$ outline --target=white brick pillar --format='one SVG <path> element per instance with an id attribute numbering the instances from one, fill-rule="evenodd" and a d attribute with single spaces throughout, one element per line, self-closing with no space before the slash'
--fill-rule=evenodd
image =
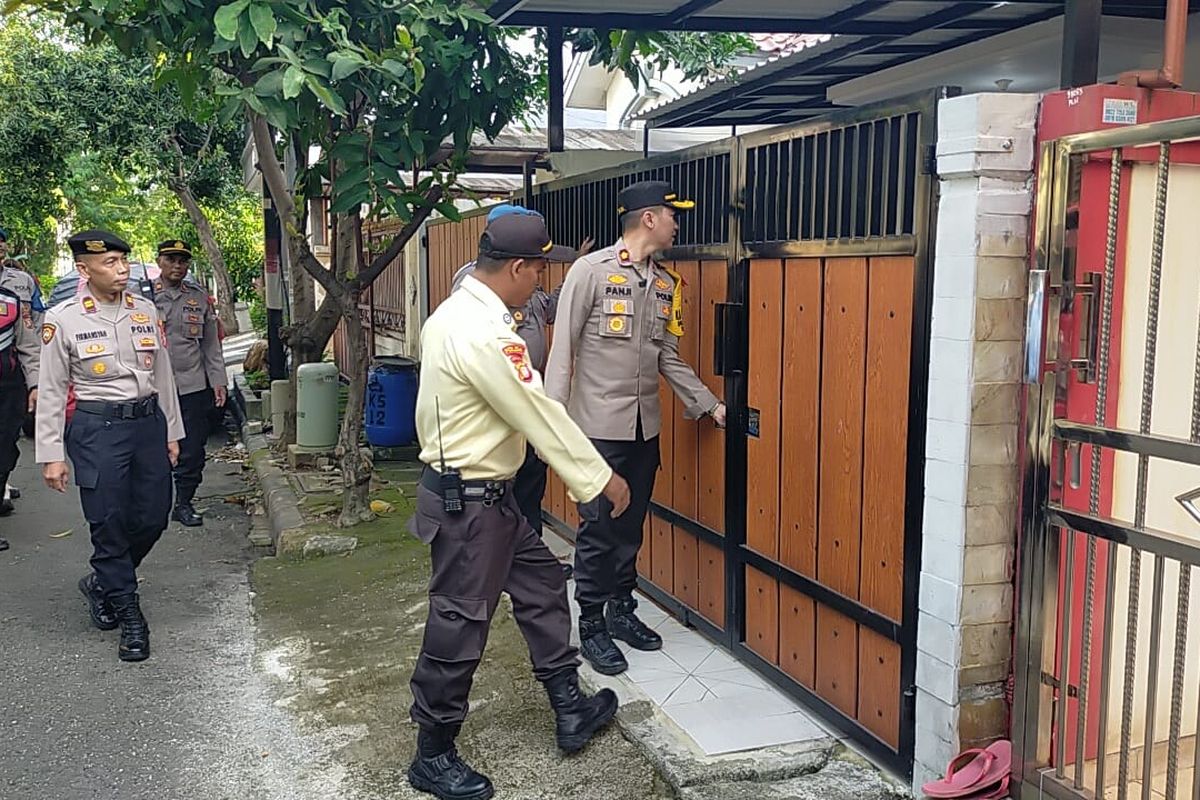
<path id="1" fill-rule="evenodd" d="M 944 100 L 940 103 L 937 156 L 940 190 L 935 257 L 929 391 L 923 551 L 919 608 L 914 789 L 941 772 L 959 750 L 1008 735 L 1005 689 L 1010 667 L 1014 553 L 1019 482 L 1016 457 L 1025 299 L 1038 96 L 1011 94 L 976 94 Z"/>

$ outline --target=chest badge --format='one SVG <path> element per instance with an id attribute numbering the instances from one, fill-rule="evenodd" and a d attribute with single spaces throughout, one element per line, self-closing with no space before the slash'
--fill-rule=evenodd
<path id="1" fill-rule="evenodd" d="M 199 303 L 194 299 L 190 298 L 185 301 L 186 305 L 191 308 L 199 308 Z"/>
<path id="2" fill-rule="evenodd" d="M 514 312 L 513 317 L 515 321 L 519 323 L 524 321 L 525 317 L 522 312 L 518 311 L 519 312 Z"/>
<path id="3" fill-rule="evenodd" d="M 670 288 L 669 284 L 665 280 L 658 278 L 655 282 L 656 289 L 661 290 L 666 290 Z"/>
<path id="4" fill-rule="evenodd" d="M 92 372 L 96 375 L 104 375 L 107 371 L 107 366 L 102 362 L 98 362 L 92 366 Z"/>
<path id="5" fill-rule="evenodd" d="M 143 363 L 146 369 L 151 369 L 153 366 L 153 356 L 147 353 L 143 358 Z"/>
<path id="6" fill-rule="evenodd" d="M 140 346 L 144 348 L 153 348 L 155 344 L 155 339 L 151 337 L 144 337 L 139 340 Z"/>
<path id="7" fill-rule="evenodd" d="M 199 336 L 201 331 L 199 326 L 195 325 L 190 325 L 188 331 L 189 329 L 189 336 Z"/>
<path id="8" fill-rule="evenodd" d="M 607 278 L 608 282 L 615 285 L 625 285 L 628 281 L 628 277 L 618 273 L 608 274 Z"/>
<path id="9" fill-rule="evenodd" d="M 106 347 L 104 344 L 96 343 L 86 345 L 85 350 L 86 354 L 94 355 L 106 352 Z"/>
<path id="10" fill-rule="evenodd" d="M 131 315 L 131 320 L 135 323 L 144 324 L 149 323 L 150 319 L 148 315 L 143 313 L 136 313 Z"/>
<path id="11" fill-rule="evenodd" d="M 626 323 L 623 317 L 615 316 L 609 319 L 608 324 L 609 330 L 615 333 L 620 333 L 624 331 L 626 326 Z"/>

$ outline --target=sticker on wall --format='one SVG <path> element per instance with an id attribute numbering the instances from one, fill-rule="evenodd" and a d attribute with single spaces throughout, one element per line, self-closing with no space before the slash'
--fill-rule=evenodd
<path id="1" fill-rule="evenodd" d="M 747 429 L 747 435 L 756 438 L 760 438 L 760 409 L 748 408 Z"/>
<path id="2" fill-rule="evenodd" d="M 1102 117 L 1102 124 L 1125 125 L 1133 125 L 1138 123 L 1138 105 L 1136 100 L 1117 98 L 1105 98 L 1103 102 Z"/>

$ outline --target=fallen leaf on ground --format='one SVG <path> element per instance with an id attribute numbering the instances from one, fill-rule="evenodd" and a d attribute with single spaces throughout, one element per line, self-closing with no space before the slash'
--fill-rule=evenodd
<path id="1" fill-rule="evenodd" d="M 50 538 L 58 539 L 68 537 L 73 533 L 73 529 L 68 529 L 58 533 L 50 534 Z"/>
<path id="2" fill-rule="evenodd" d="M 372 500 L 370 503 L 370 508 L 372 512 L 379 514 L 389 513 L 394 511 L 394 506 L 389 502 L 381 500 Z"/>

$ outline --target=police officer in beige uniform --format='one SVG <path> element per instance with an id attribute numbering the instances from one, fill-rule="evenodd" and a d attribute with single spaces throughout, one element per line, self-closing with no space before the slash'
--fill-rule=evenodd
<path id="1" fill-rule="evenodd" d="M 408 773 L 411 785 L 445 800 L 484 800 L 494 795 L 490 780 L 464 764 L 453 745 L 466 713 L 469 692 L 502 591 L 511 597 L 514 616 L 528 645 L 535 675 L 545 685 L 556 717 L 556 743 L 567 753 L 581 749 L 615 714 L 618 699 L 607 689 L 590 698 L 578 689 L 578 652 L 570 643 L 570 618 L 565 579 L 556 559 L 524 518 L 514 496 L 512 479 L 524 460 L 527 438 L 577 497 L 589 501 L 603 495 L 618 516 L 628 505 L 629 489 L 570 419 L 562 406 L 544 395 L 541 379 L 529 360 L 527 344 L 515 333 L 511 308 L 522 308 L 539 281 L 548 259 L 559 259 L 540 216 L 508 215 L 490 222 L 481 238 L 476 271 L 428 318 L 421 336 L 422 364 L 415 413 L 422 460 L 427 466 L 420 481 L 413 531 L 431 546 L 432 574 L 429 589 L 429 613 L 421 652 L 412 679 L 412 718 L 419 725 L 418 753 Z"/>
<path id="2" fill-rule="evenodd" d="M 174 519 L 187 527 L 202 526 L 202 519 L 193 508 L 192 501 L 201 482 L 213 408 L 225 406 L 227 389 L 223 352 L 217 334 L 216 318 L 205 290 L 197 284 L 186 280 L 193 254 L 188 244 L 181 240 L 170 240 L 159 244 L 157 260 L 161 275 L 154 288 L 154 301 L 167 333 L 168 353 L 179 395 L 179 404 L 186 434 L 180 445 L 179 459 L 174 471 L 175 495 Z"/>
<path id="3" fill-rule="evenodd" d="M 617 196 L 623 235 L 614 245 L 579 259 L 567 274 L 559 304 L 555 333 L 545 377 L 547 395 L 561 402 L 613 468 L 628 479 L 631 489 L 631 511 L 614 519 L 603 499 L 581 503 L 575 562 L 576 598 L 581 608 L 580 633 L 582 655 L 599 673 L 618 674 L 629 666 L 612 639 L 617 638 L 640 650 L 659 649 L 663 640 L 635 616 L 636 559 L 659 462 L 659 374 L 663 376 L 684 405 L 688 420 L 711 415 L 718 426 L 725 425 L 725 407 L 678 355 L 678 342 L 683 333 L 680 278 L 655 261 L 654 255 L 671 247 L 678 228 L 675 213 L 692 209 L 693 202 L 682 200 L 664 182 L 640 182 L 623 189 Z"/>
<path id="4" fill-rule="evenodd" d="M 83 292 L 48 311 L 41 330 L 40 384 L 36 416 L 36 456 L 48 487 L 65 493 L 69 474 L 66 458 L 71 460 L 93 546 L 92 571 L 78 582 L 88 602 L 92 622 L 104 631 L 121 626 L 118 656 L 123 661 L 142 661 L 150 654 L 149 630 L 140 608 L 136 570 L 166 528 L 171 502 L 171 470 L 179 454 L 178 442 L 184 434 L 174 379 L 165 352 L 165 341 L 154 303 L 126 290 L 129 278 L 128 245 L 111 233 L 90 229 L 67 240 L 79 270 L 88 282 Z M 66 420 L 68 387 L 73 384 L 76 400 L 73 416 Z"/>
<path id="5" fill-rule="evenodd" d="M 37 335 L 41 322 L 40 294 L 34 279 L 7 259 L 8 250 L 7 233 L 0 228 L 0 341 L 0 493 L 2 493 L 19 458 L 18 443 L 26 414 L 35 407 L 37 395 L 39 347 Z M 14 506 L 7 497 L 0 497 L 0 516 L 7 516 L 13 512 Z M 8 542 L 0 536 L 0 551 L 8 549 Z"/>

